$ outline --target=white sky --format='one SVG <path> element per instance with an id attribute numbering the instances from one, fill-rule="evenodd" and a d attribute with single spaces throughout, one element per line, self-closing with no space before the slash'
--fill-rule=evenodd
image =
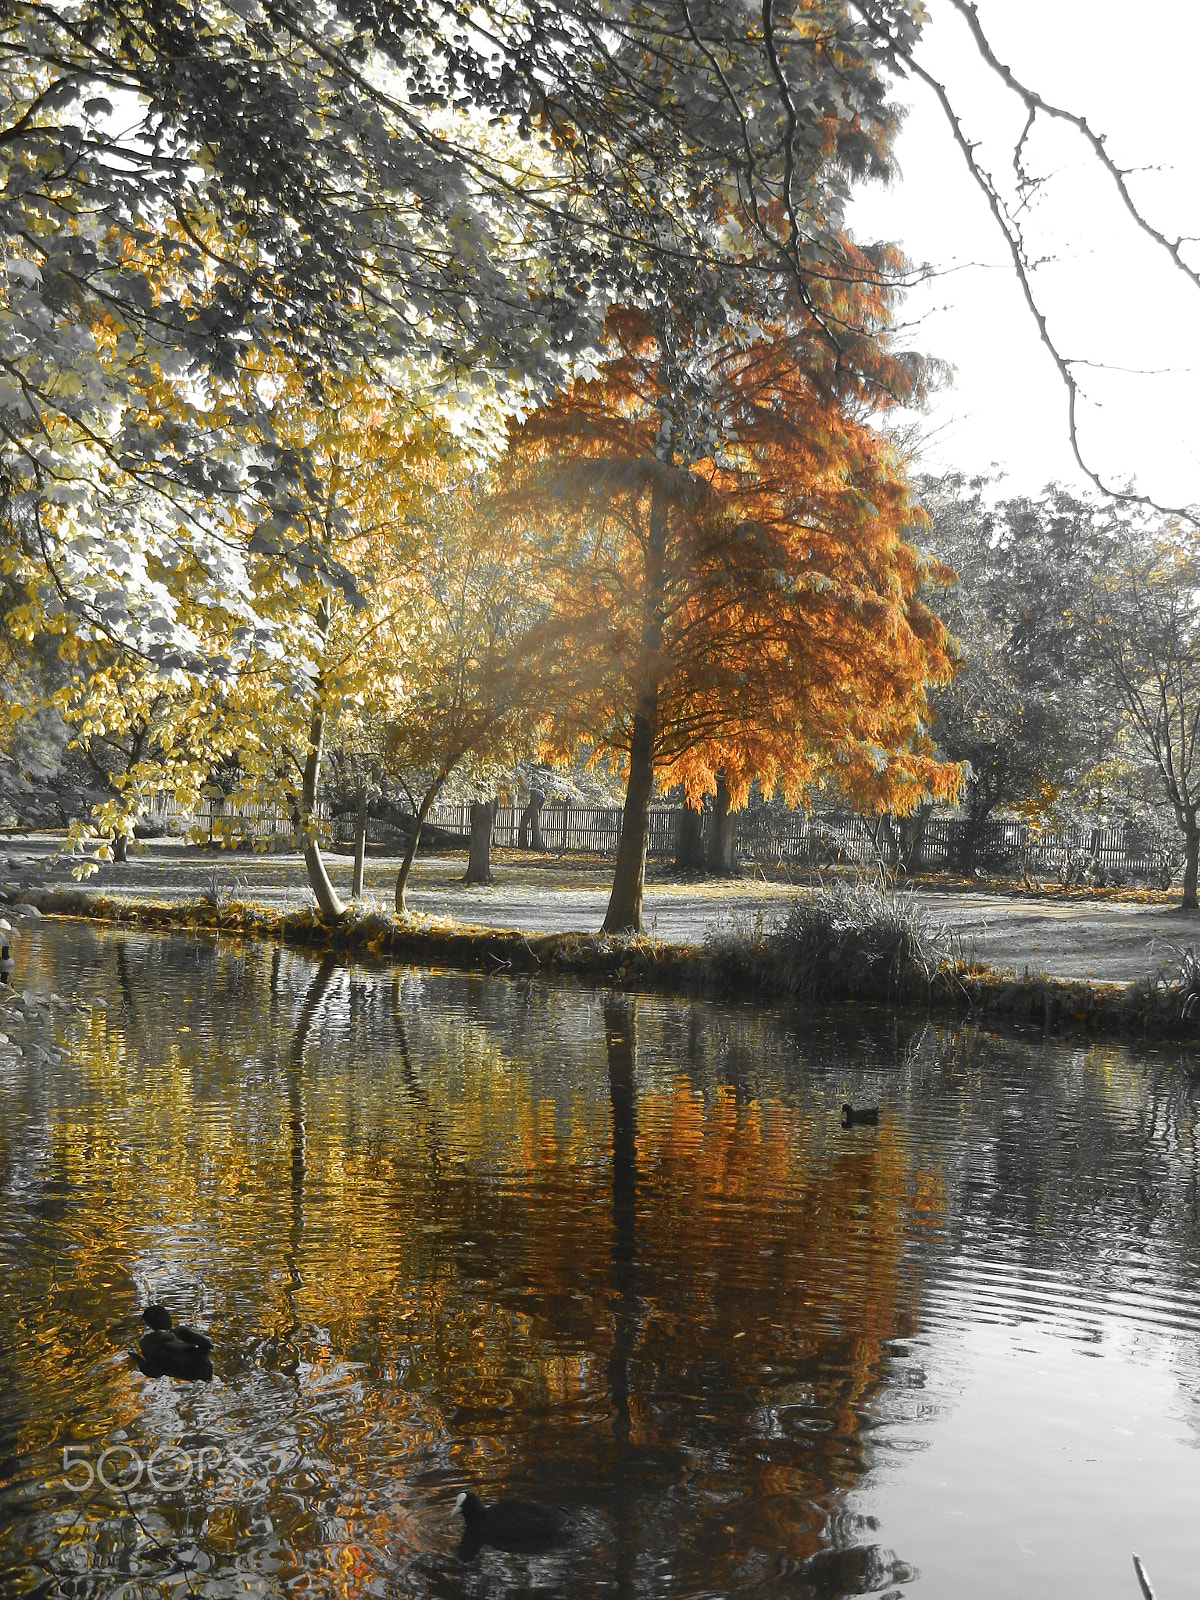
<path id="1" fill-rule="evenodd" d="M 930 91 L 914 82 L 900 88 L 911 109 L 896 152 L 905 177 L 887 191 L 873 186 L 854 201 L 849 220 L 858 237 L 896 240 L 913 262 L 958 269 L 911 293 L 902 315 L 920 321 L 906 342 L 953 365 L 953 387 L 936 397 L 921 426 L 929 438 L 920 464 L 928 470 L 986 471 L 993 462 L 1009 474 L 1006 492 L 1035 492 L 1051 479 L 1082 489 L 1068 441 L 1066 392 L 1026 310 L 1003 240 Z M 1079 135 L 1049 124 L 1029 146 L 1037 170 L 1049 178 L 1030 216 L 1029 235 L 1047 261 L 1036 273 L 1036 289 L 1063 353 L 1111 366 L 1158 370 L 1152 375 L 1077 368 L 1089 400 L 1080 407 L 1080 443 L 1104 475 L 1171 504 L 1200 504 L 1200 292 L 1133 227 Z M 1155 0 L 1135 8 L 1115 0 L 978 0 L 979 17 L 1002 62 L 1048 100 L 1085 114 L 1121 167 L 1154 167 L 1131 178 L 1131 187 L 1150 220 L 1170 236 L 1200 236 L 1200 145 L 1195 132 L 1196 75 L 1200 68 L 1200 0 Z M 931 17 L 918 59 L 949 87 L 970 138 L 982 141 L 980 160 L 998 174 L 1011 169 L 1011 151 L 1024 119 L 1020 105 L 990 78 L 974 51 L 966 27 L 945 0 L 925 0 Z M 1191 263 L 1200 265 L 1199 243 L 1187 247 Z"/>

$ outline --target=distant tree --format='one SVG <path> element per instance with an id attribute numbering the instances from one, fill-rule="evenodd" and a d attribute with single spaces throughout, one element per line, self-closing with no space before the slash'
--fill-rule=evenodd
<path id="1" fill-rule="evenodd" d="M 333 816 L 344 814 L 348 808 L 354 819 L 354 863 L 351 895 L 357 899 L 363 896 L 368 822 L 372 805 L 381 799 L 384 791 L 381 766 L 382 732 L 378 717 L 359 717 L 354 726 L 345 726 L 342 738 L 327 748 L 325 795 Z"/>
<path id="2" fill-rule="evenodd" d="M 1103 565 L 1093 572 L 1077 609 L 1087 637 L 1091 667 L 1124 714 L 1127 731 L 1152 766 L 1182 834 L 1185 854 L 1182 908 L 1198 909 L 1197 884 L 1200 854 L 1200 542 L 1192 531 L 1171 527 L 1151 531 L 1128 522 L 1112 533 Z"/>
<path id="3" fill-rule="evenodd" d="M 932 734 L 946 757 L 968 765 L 963 797 L 968 816 L 963 865 L 971 865 L 983 825 L 996 807 L 1012 808 L 1035 820 L 1046 820 L 1069 793 L 1079 793 L 1088 772 L 1105 754 L 1116 731 L 1096 692 L 1075 616 L 1076 603 L 1102 548 L 1112 520 L 1109 510 L 1052 487 L 1038 499 L 1022 498 L 987 505 L 984 482 L 953 477 L 921 483 L 920 494 L 930 518 L 919 542 L 957 575 L 933 602 L 956 640 L 963 662 L 954 679 L 932 692 Z"/>
<path id="4" fill-rule="evenodd" d="M 543 611 L 532 579 L 530 555 L 486 520 L 482 482 L 468 481 L 427 497 L 411 511 L 409 521 L 421 541 L 422 558 L 411 578 L 414 606 L 422 624 L 405 651 L 409 688 L 403 704 L 393 710 L 388 731 L 387 762 L 392 771 L 406 774 L 415 818 L 395 886 L 395 911 L 404 913 L 406 886 L 426 816 L 452 777 L 492 796 L 500 776 L 533 747 L 534 729 L 543 703 L 542 678 L 528 651 L 530 630 Z M 487 874 L 477 863 L 486 847 L 473 839 L 474 872 Z"/>
<path id="5" fill-rule="evenodd" d="M 94 673 L 88 684 L 96 693 L 82 701 L 68 701 L 69 724 L 74 731 L 73 746 L 81 753 L 97 789 L 109 797 L 92 806 L 90 828 L 108 837 L 112 860 L 124 862 L 140 815 L 140 806 L 136 794 L 136 773 L 161 765 L 178 729 L 180 719 L 187 714 L 177 687 L 155 676 L 120 670 L 133 662 L 117 653 L 109 670 Z M 106 691 L 120 697 L 120 716 L 106 721 L 103 713 L 94 716 L 92 709 L 104 700 Z M 134 786 L 132 804 L 125 802 L 126 790 Z"/>

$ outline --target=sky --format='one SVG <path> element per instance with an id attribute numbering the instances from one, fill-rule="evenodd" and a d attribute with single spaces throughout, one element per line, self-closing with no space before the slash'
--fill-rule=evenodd
<path id="1" fill-rule="evenodd" d="M 924 441 L 919 466 L 932 471 L 1005 472 L 1004 493 L 1035 493 L 1051 479 L 1079 491 L 1087 484 L 1070 451 L 1065 390 L 1025 305 L 1005 245 L 932 93 L 920 83 L 901 83 L 896 97 L 910 108 L 895 150 L 903 176 L 887 189 L 874 184 L 857 195 L 847 219 L 858 237 L 897 241 L 914 264 L 930 263 L 940 275 L 910 293 L 903 305 L 904 343 L 951 363 L 953 382 L 916 421 Z M 1034 285 L 1061 349 L 1092 364 L 1076 369 L 1086 395 L 1078 413 L 1083 453 L 1105 479 L 1173 506 L 1200 504 L 1200 290 L 1136 230 L 1080 136 L 1057 125 L 1038 126 L 1028 148 L 1044 181 L 1027 219 L 1040 258 Z M 1119 166 L 1138 169 L 1129 185 L 1150 220 L 1171 237 L 1196 237 L 1184 253 L 1200 268 L 1200 149 L 1193 110 L 1200 50 L 1200 4 L 1195 0 L 1154 0 L 1138 8 L 1111 0 L 978 0 L 979 18 L 1001 61 L 1044 98 L 1086 115 Z M 1024 121 L 1023 109 L 981 65 L 965 25 L 945 0 L 925 0 L 930 17 L 917 58 L 948 87 L 983 164 L 1000 174 L 1011 170 L 1012 148 Z"/>

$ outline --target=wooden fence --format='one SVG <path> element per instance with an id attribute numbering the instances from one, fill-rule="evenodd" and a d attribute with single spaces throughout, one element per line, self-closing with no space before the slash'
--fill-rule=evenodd
<path id="1" fill-rule="evenodd" d="M 1098 876 L 1157 880 L 1176 866 L 1176 858 L 1139 840 L 1132 828 L 1074 828 L 1064 832 L 1039 832 L 1021 820 L 991 819 L 972 833 L 967 819 L 960 817 L 929 817 L 907 862 L 912 871 L 977 870 L 1004 876 Z M 825 814 L 758 808 L 737 814 L 737 854 L 744 860 L 766 865 L 785 863 L 799 866 L 897 864 L 901 853 L 895 834 L 863 817 L 849 813 Z M 615 854 L 622 815 L 618 808 L 546 804 L 541 813 L 542 834 L 548 848 Z M 681 811 L 677 805 L 651 808 L 648 854 L 670 858 L 676 851 Z M 499 807 L 492 837 L 499 846 L 517 846 L 522 808 Z M 469 832 L 469 805 L 435 807 L 430 820 L 451 831 Z M 707 847 L 711 813 L 704 813 L 702 844 Z"/>
<path id="2" fill-rule="evenodd" d="M 250 803 L 234 808 L 224 800 L 205 799 L 195 811 L 183 807 L 170 796 L 155 796 L 146 808 L 145 820 L 171 831 L 185 833 L 195 829 L 204 833 L 210 841 L 227 833 L 235 839 L 265 840 L 291 840 L 294 831 L 290 816 L 279 805 Z M 328 808 L 319 802 L 317 809 L 318 818 L 327 822 L 329 815 Z"/>
<path id="3" fill-rule="evenodd" d="M 620 808 L 576 805 L 563 806 L 546 803 L 541 812 L 541 832 L 549 850 L 580 850 L 606 854 L 616 854 L 622 815 Z M 678 834 L 680 807 L 651 807 L 648 852 L 655 856 L 669 856 L 675 853 Z M 524 807 L 499 807 L 493 828 L 493 842 L 500 847 L 517 847 Z M 428 820 L 446 830 L 468 834 L 470 827 L 470 803 L 434 807 Z"/>
<path id="4" fill-rule="evenodd" d="M 931 818 L 919 849 L 919 866 L 928 870 L 960 865 L 981 867 L 1001 873 L 1041 875 L 1078 875 L 1087 869 L 1095 875 L 1156 880 L 1173 871 L 1179 855 L 1141 840 L 1133 828 L 1074 827 L 1064 832 L 1037 832 L 1023 821 L 996 819 L 986 822 L 968 849 L 968 822 L 959 818 Z"/>
<path id="5" fill-rule="evenodd" d="M 1179 857 L 1141 840 L 1132 828 L 1073 828 L 1060 832 L 1038 831 L 1022 820 L 991 819 L 973 831 L 966 817 L 930 817 L 906 861 L 909 871 L 981 871 L 1002 876 L 1104 877 L 1159 881 L 1174 869 Z M 767 809 L 738 815 L 738 852 L 746 860 L 814 866 L 824 864 L 897 865 L 904 850 L 893 832 L 860 816 L 808 814 Z"/>
<path id="6" fill-rule="evenodd" d="M 1132 828 L 1074 828 L 1064 832 L 1038 832 L 1021 820 L 990 820 L 971 835 L 966 818 L 941 816 L 928 818 L 906 863 L 912 871 L 965 870 L 1000 875 L 1164 881 L 1178 865 L 1179 856 L 1140 841 Z M 737 814 L 737 854 L 742 860 L 767 866 L 896 865 L 901 854 L 894 831 L 851 813 L 821 814 L 762 807 Z M 246 805 L 235 812 L 224 802 L 206 801 L 198 813 L 186 812 L 165 797 L 150 807 L 148 819 L 181 833 L 197 826 L 210 838 L 231 827 L 235 835 L 253 840 L 291 841 L 291 819 L 277 806 Z M 611 855 L 617 850 L 621 819 L 620 808 L 548 802 L 541 811 L 542 836 L 550 850 L 579 850 Z M 648 853 L 657 858 L 672 858 L 677 847 L 681 807 L 657 806 L 651 808 Z M 523 807 L 501 806 L 496 814 L 492 839 L 500 847 L 517 847 Z M 433 807 L 429 822 L 464 836 L 469 833 L 469 803 Z M 331 836 L 342 845 L 353 839 L 354 817 L 347 812 L 331 820 Z M 371 821 L 367 837 L 396 843 L 398 830 Z M 707 847 L 711 813 L 704 813 L 701 844 Z"/>

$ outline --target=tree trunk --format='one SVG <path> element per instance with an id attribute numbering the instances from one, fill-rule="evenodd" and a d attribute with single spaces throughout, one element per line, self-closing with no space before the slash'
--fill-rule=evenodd
<path id="1" fill-rule="evenodd" d="M 613 934 L 642 932 L 642 910 L 650 803 L 654 788 L 653 730 L 640 710 L 635 716 L 631 744 L 629 774 L 610 900 L 601 932 Z"/>
<path id="2" fill-rule="evenodd" d="M 323 747 L 324 715 L 318 700 L 310 724 L 309 749 L 304 771 L 301 801 L 302 848 L 310 885 L 323 921 L 338 921 L 345 917 L 346 908 L 333 886 L 327 872 L 315 834 L 315 809 Z"/>
<path id="3" fill-rule="evenodd" d="M 1088 871 L 1089 881 L 1096 887 L 1102 888 L 1106 886 L 1106 876 L 1100 861 L 1101 829 L 1095 826 L 1091 831 L 1089 839 L 1089 850 Z"/>
<path id="4" fill-rule="evenodd" d="M 366 784 L 359 789 L 357 800 L 354 867 L 353 871 L 352 898 L 361 899 L 363 894 L 365 861 L 365 849 L 369 804 L 369 796 Z"/>
<path id="5" fill-rule="evenodd" d="M 490 868 L 490 849 L 495 812 L 491 803 L 477 802 L 470 807 L 470 818 L 471 828 L 468 867 L 463 881 L 467 884 L 490 884 L 493 880 Z"/>
<path id="6" fill-rule="evenodd" d="M 639 667 L 637 704 L 631 733 L 628 781 L 610 899 L 601 932 L 612 934 L 641 934 L 646 852 L 648 840 L 650 803 L 654 787 L 654 755 L 658 729 L 659 653 L 662 649 L 665 611 L 664 572 L 668 503 L 661 477 L 652 478 Z"/>
<path id="7" fill-rule="evenodd" d="M 971 874 L 975 869 L 985 826 L 988 819 L 989 811 L 978 812 L 972 807 L 968 811 L 964 821 L 959 847 L 959 870 L 965 874 Z"/>
<path id="8" fill-rule="evenodd" d="M 541 815 L 546 799 L 545 794 L 539 790 L 531 790 L 529 801 L 520 821 L 518 842 L 519 848 L 545 852 L 546 846 L 541 826 Z"/>
<path id="9" fill-rule="evenodd" d="M 729 789 L 723 772 L 718 772 L 717 776 L 707 863 L 709 873 L 727 876 L 736 875 L 738 868 L 736 849 L 736 814 L 731 811 Z"/>
<path id="10" fill-rule="evenodd" d="M 1185 865 L 1181 908 L 1189 910 L 1199 909 L 1197 894 L 1198 866 L 1200 862 L 1200 829 L 1197 825 L 1195 808 L 1184 823 L 1185 843 Z"/>
<path id="11" fill-rule="evenodd" d="M 692 871 L 704 869 L 705 861 L 703 838 L 703 810 L 699 807 L 693 807 L 685 803 L 681 810 L 675 860 L 676 871 Z"/>
<path id="12" fill-rule="evenodd" d="M 876 860 L 881 869 L 900 864 L 901 852 L 895 822 L 891 813 L 886 811 L 876 815 L 873 822 L 869 824 Z"/>
<path id="13" fill-rule="evenodd" d="M 147 724 L 141 723 L 133 731 L 126 766 L 126 775 L 130 773 L 141 760 L 146 747 L 149 728 Z M 128 859 L 128 848 L 133 826 L 140 812 L 140 804 L 134 810 L 130 835 L 120 830 L 113 837 L 113 859 L 115 863 L 125 863 Z M 92 765 L 97 771 L 101 771 L 91 752 L 89 743 L 88 754 Z M 112 793 L 119 795 L 120 791 L 110 781 L 106 780 Z"/>
<path id="14" fill-rule="evenodd" d="M 396 879 L 394 908 L 397 915 L 408 914 L 405 895 L 407 880 L 417 851 L 423 824 L 445 780 L 445 774 L 439 774 L 426 793 L 417 812 L 408 845 Z"/>
<path id="15" fill-rule="evenodd" d="M 932 802 L 923 803 L 909 816 L 892 818 L 897 841 L 897 864 L 907 876 L 916 869 L 921 847 L 932 810 Z"/>

